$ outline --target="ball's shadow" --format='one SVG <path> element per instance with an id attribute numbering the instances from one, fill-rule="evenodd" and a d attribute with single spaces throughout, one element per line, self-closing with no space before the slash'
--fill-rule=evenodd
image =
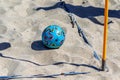
<path id="1" fill-rule="evenodd" d="M 45 46 L 44 45 L 42 41 L 43 40 L 37 40 L 39 41 L 34 41 L 31 45 L 31 47 L 32 49 L 37 51 L 44 50 L 53 50 L 49 48 L 48 48 Z"/>

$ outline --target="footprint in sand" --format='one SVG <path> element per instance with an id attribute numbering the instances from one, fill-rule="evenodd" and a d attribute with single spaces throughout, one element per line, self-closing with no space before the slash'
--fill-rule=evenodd
<path id="1" fill-rule="evenodd" d="M 16 71 L 19 66 L 19 62 L 13 61 L 9 61 L 8 65 L 6 65 L 6 67 L 8 70 L 8 75 L 13 75 L 15 71 Z M 18 71 L 19 71 L 19 70 L 18 69 Z"/>
<path id="2" fill-rule="evenodd" d="M 66 35 L 67 32 L 67 28 L 66 27 L 62 27 L 62 28 L 65 32 Z"/>
<path id="3" fill-rule="evenodd" d="M 6 13 L 6 12 L 1 6 L 0 8 L 0 15 L 2 15 Z"/>
<path id="4" fill-rule="evenodd" d="M 35 8 L 35 4 L 31 4 L 30 3 L 29 8 L 28 7 L 26 11 L 28 15 L 31 15 L 35 13 L 34 6 Z"/>
<path id="5" fill-rule="evenodd" d="M 3 22 L 1 20 L 0 22 L 0 34 L 3 34 L 7 32 L 7 27 L 1 23 Z"/>
<path id="6" fill-rule="evenodd" d="M 8 5 L 10 7 L 12 7 L 18 5 L 22 3 L 22 0 L 4 0 L 4 3 Z"/>
<path id="7" fill-rule="evenodd" d="M 108 60 L 107 63 L 108 61 L 108 66 L 107 67 L 109 68 L 109 72 L 114 73 L 112 74 L 116 74 L 120 72 L 120 69 L 119 64 L 116 63 L 116 62 Z"/>
<path id="8" fill-rule="evenodd" d="M 120 41 L 119 33 L 109 33 L 109 41 L 113 41 L 118 42 Z"/>

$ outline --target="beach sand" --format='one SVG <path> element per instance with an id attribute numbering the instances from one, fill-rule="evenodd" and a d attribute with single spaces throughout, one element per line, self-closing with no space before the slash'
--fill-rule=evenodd
<path id="1" fill-rule="evenodd" d="M 0 57 L 0 76 L 21 75 L 26 76 L 40 74 L 46 74 L 44 75 L 53 74 L 57 74 L 66 72 L 70 72 L 74 71 L 79 72 L 91 72 L 88 74 L 83 74 L 68 76 L 59 76 L 56 78 L 27 78 L 13 79 L 16 80 L 119 80 L 120 78 L 120 54 L 119 56 L 120 50 L 120 6 L 120 0 L 110 0 L 109 6 L 110 10 L 109 21 L 113 21 L 109 24 L 108 36 L 107 59 L 107 67 L 109 68 L 109 72 L 104 72 L 96 70 L 97 67 L 99 70 L 101 67 L 101 62 L 97 61 L 93 56 L 91 47 L 89 47 L 79 35 L 77 31 L 77 27 L 73 28 L 72 27 L 71 21 L 69 17 L 67 12 L 62 8 L 58 6 L 53 9 L 46 10 L 42 9 L 38 10 L 34 10 L 39 7 L 48 7 L 52 6 L 57 3 L 59 3 L 59 0 L 0 0 L 0 52 L 3 56 L 7 56 L 7 58 Z M 64 0 L 69 9 L 71 10 L 76 18 L 76 19 L 83 30 L 87 38 L 94 48 L 98 54 L 102 57 L 103 42 L 103 38 L 104 18 L 103 13 L 96 12 L 99 11 L 103 11 L 104 9 L 104 4 L 105 4 L 104 0 Z M 53 24 L 55 24 L 60 26 L 65 30 L 66 34 L 66 38 L 64 44 L 58 49 L 52 49 L 52 50 L 44 48 L 42 44 L 41 39 L 42 31 L 48 26 Z M 79 66 L 75 66 L 70 63 L 78 64 Z M 56 64 L 60 62 L 65 62 L 58 65 Z M 81 64 L 88 65 L 86 66 L 80 66 Z M 89 66 L 92 65 L 92 67 Z M 8 43 L 3 43 L 6 42 Z"/>

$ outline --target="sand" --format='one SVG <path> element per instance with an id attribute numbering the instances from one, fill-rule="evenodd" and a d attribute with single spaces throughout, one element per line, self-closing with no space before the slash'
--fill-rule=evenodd
<path id="1" fill-rule="evenodd" d="M 57 3 L 59 3 L 59 0 L 0 0 L 0 53 L 5 56 L 9 57 L 10 58 L 6 58 L 0 57 L 0 76 L 21 75 L 26 76 L 40 74 L 59 74 L 59 73 L 75 71 L 78 72 L 91 72 L 88 74 L 83 74 L 68 76 L 59 76 L 56 78 L 29 78 L 13 79 L 16 80 L 119 80 L 120 78 L 120 38 L 119 33 L 120 35 L 120 0 L 110 0 L 109 6 L 110 10 L 109 21 L 113 21 L 109 24 L 108 38 L 107 57 L 107 65 L 109 69 L 109 72 L 102 72 L 88 66 L 91 65 L 99 69 L 101 68 L 101 62 L 98 61 L 93 57 L 92 50 L 83 40 L 79 35 L 77 31 L 77 27 L 73 28 L 72 29 L 71 21 L 68 15 L 68 12 L 58 6 L 54 9 L 47 10 L 41 9 L 37 11 L 35 9 L 39 7 L 47 7 L 52 6 Z M 66 3 L 68 7 L 74 14 L 77 20 L 93 47 L 99 55 L 100 56 L 102 56 L 103 38 L 103 30 L 104 18 L 103 13 L 99 13 L 99 11 L 103 11 L 104 5 L 105 4 L 104 0 L 64 0 Z M 45 48 L 44 47 L 41 42 L 41 39 L 42 31 L 48 26 L 52 24 L 55 24 L 60 26 L 65 30 L 66 34 L 66 38 L 64 44 L 58 49 L 54 49 L 50 50 Z M 82 64 L 89 65 L 87 66 L 78 66 L 72 65 L 69 63 L 80 64 L 78 65 Z M 60 62 L 64 62 L 68 64 L 64 64 L 54 65 L 54 64 Z M 28 60 L 26 61 L 21 61 L 23 60 Z"/>

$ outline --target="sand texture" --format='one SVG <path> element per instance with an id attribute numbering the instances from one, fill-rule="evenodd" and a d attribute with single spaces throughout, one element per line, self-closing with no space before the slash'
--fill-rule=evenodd
<path id="1" fill-rule="evenodd" d="M 82 74 L 69 76 L 65 76 L 61 75 L 56 78 L 25 78 L 13 79 L 16 80 L 120 80 L 120 0 L 109 0 L 109 24 L 108 35 L 107 58 L 107 67 L 109 68 L 109 72 L 103 72 L 98 70 L 101 68 L 101 60 L 100 62 L 94 58 L 93 54 L 93 50 L 85 43 L 82 37 L 80 37 L 77 31 L 77 27 L 72 28 L 72 26 L 70 18 L 68 15 L 68 11 L 61 5 L 60 0 L 0 0 L 0 56 L 0 76 L 5 76 L 18 75 L 27 76 L 41 74 L 49 75 L 50 74 L 57 74 L 66 72 L 70 72 L 74 71 L 79 72 L 91 72 L 88 74 Z M 101 58 L 102 56 L 103 43 L 104 13 L 104 4 L 105 4 L 104 0 L 63 0 L 67 3 L 63 4 L 69 9 L 69 12 L 72 12 L 76 18 L 77 21 L 81 27 L 85 34 L 88 40 L 92 45 L 94 49 Z M 58 49 L 48 49 L 44 47 L 41 40 L 41 36 L 43 31 L 47 26 L 51 25 L 54 24 L 61 26 L 64 29 L 66 34 L 66 38 L 64 44 Z"/>

